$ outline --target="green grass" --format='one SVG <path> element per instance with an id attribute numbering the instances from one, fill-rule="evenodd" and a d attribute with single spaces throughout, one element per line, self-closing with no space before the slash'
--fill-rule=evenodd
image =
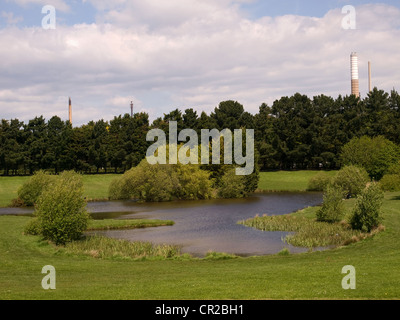
<path id="1" fill-rule="evenodd" d="M 155 245 L 149 242 L 137 241 L 133 242 L 125 240 L 114 239 L 102 236 L 98 236 L 89 236 L 82 240 L 69 243 L 63 248 L 60 249 L 61 253 L 80 255 L 78 254 L 85 254 L 95 258 L 108 259 L 167 259 L 181 256 L 180 246 L 176 245 L 166 245 L 168 244 Z"/>
<path id="2" fill-rule="evenodd" d="M 121 229 L 144 228 L 151 227 L 166 226 L 170 226 L 174 225 L 174 222 L 170 220 L 149 220 L 141 219 L 121 220 L 106 219 L 102 220 L 90 220 L 89 225 L 87 229 L 88 231 L 97 230 L 106 230 Z"/>
<path id="3" fill-rule="evenodd" d="M 108 189 L 109 185 L 114 178 L 119 175 L 113 174 L 102 174 L 100 175 L 83 175 L 84 195 L 88 201 L 95 200 L 101 200 L 108 199 Z M 18 190 L 29 178 L 28 176 L 22 177 L 16 176 L 18 177 L 0 177 L 0 207 L 6 207 L 10 205 L 13 199 L 16 199 Z"/>
<path id="4" fill-rule="evenodd" d="M 12 200 L 16 198 L 17 198 L 17 194 L 19 187 L 23 185 L 29 178 L 30 177 L 0 177 L 0 207 L 6 207 L 10 205 Z"/>
<path id="5" fill-rule="evenodd" d="M 31 217 L 0 216 L 0 299 L 206 299 L 400 299 L 400 255 L 399 251 L 400 233 L 400 192 L 386 193 L 383 208 L 385 231 L 365 240 L 348 246 L 326 251 L 298 254 L 280 254 L 267 256 L 229 259 L 172 259 L 136 261 L 129 259 L 100 259 L 81 253 L 67 254 L 35 236 L 26 236 L 21 233 Z M 41 283 L 43 276 L 40 271 L 44 265 L 53 265 L 56 270 L 56 290 L 42 290 Z M 353 265 L 356 269 L 357 290 L 342 290 L 341 283 L 344 276 L 341 271 L 345 265 Z M 314 208 L 310 208 L 297 215 L 311 216 Z"/>
<path id="6" fill-rule="evenodd" d="M 101 174 L 97 175 L 83 175 L 84 193 L 85 196 L 88 201 L 95 200 L 104 200 L 104 199 L 108 200 L 108 196 L 109 186 L 112 180 L 121 175 L 113 174 Z"/>
<path id="7" fill-rule="evenodd" d="M 311 178 L 316 175 L 320 171 L 279 171 L 275 172 L 260 172 L 260 179 L 258 189 L 261 191 L 273 191 L 277 192 L 282 191 L 291 191 L 295 192 L 307 190 L 308 183 Z M 327 171 L 328 175 L 334 176 L 338 171 Z"/>

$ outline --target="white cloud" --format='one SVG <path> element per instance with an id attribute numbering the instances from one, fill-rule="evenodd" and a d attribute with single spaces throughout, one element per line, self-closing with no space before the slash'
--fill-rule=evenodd
<path id="1" fill-rule="evenodd" d="M 290 15 L 273 18 L 267 17 L 254 21 L 247 19 L 234 1 L 190 1 L 193 6 L 183 5 L 181 0 L 174 0 L 157 7 L 154 1 L 121 1 L 95 3 L 104 11 L 99 19 L 109 23 L 85 24 L 70 26 L 57 26 L 56 30 L 6 28 L 0 31 L 0 117 L 28 119 L 43 113 L 47 117 L 57 112 L 66 120 L 67 97 L 72 95 L 74 104 L 74 122 L 85 123 L 93 119 L 110 119 L 114 115 L 129 112 L 130 101 L 135 100 L 135 111 L 147 111 L 153 119 L 176 108 L 191 107 L 209 112 L 221 101 L 229 99 L 239 100 L 250 112 L 257 112 L 262 102 L 272 103 L 274 99 L 297 92 L 310 95 L 326 94 L 334 96 L 349 94 L 350 75 L 349 68 L 349 56 L 352 51 L 359 51 L 362 94 L 367 91 L 366 68 L 369 59 L 373 64 L 374 85 L 386 90 L 399 87 L 400 81 L 400 36 L 400 10 L 386 5 L 366 5 L 357 7 L 357 30 L 343 30 L 341 26 L 342 15 L 340 9 L 329 11 L 323 18 L 316 18 Z"/>

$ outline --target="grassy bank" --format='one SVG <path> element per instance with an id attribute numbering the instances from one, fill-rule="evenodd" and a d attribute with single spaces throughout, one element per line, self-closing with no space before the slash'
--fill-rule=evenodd
<path id="1" fill-rule="evenodd" d="M 288 191 L 296 192 L 301 191 L 306 191 L 307 189 L 308 183 L 311 178 L 316 175 L 320 171 L 306 171 L 287 171 L 265 172 L 261 172 L 260 175 L 259 185 L 258 187 L 259 191 L 269 191 L 273 192 Z M 333 176 L 338 172 L 336 171 L 327 171 L 327 175 Z"/>
<path id="2" fill-rule="evenodd" d="M 300 254 L 278 255 L 220 260 L 178 259 L 135 261 L 131 259 L 101 259 L 85 254 L 67 254 L 35 236 L 26 236 L 21 233 L 31 217 L 0 216 L 0 299 L 396 299 L 400 298 L 400 257 L 398 246 L 400 239 L 400 193 L 386 193 L 383 205 L 385 231 L 371 238 L 348 246 L 327 251 Z M 49 264 L 55 266 L 57 273 L 57 290 L 45 290 L 41 289 L 42 267 Z M 356 269 L 357 290 L 342 290 L 341 283 L 344 276 L 341 271 L 344 265 L 353 265 Z M 296 214 L 307 216 L 312 216 L 314 208 L 310 208 Z"/>

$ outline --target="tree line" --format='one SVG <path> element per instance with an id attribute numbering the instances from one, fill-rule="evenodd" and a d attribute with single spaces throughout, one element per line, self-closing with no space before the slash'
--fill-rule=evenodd
<path id="1" fill-rule="evenodd" d="M 382 136 L 397 144 L 400 142 L 400 95 L 394 89 L 389 93 L 375 88 L 363 100 L 352 95 L 333 97 L 321 95 L 310 98 L 299 93 L 281 98 L 273 102 L 272 106 L 263 103 L 255 115 L 245 111 L 243 105 L 235 101 L 223 101 L 209 115 L 205 112 L 197 113 L 192 107 L 183 111 L 176 109 L 150 123 L 148 113 L 135 113 L 132 117 L 128 114 L 116 116 L 110 121 L 99 120 L 90 122 L 79 127 L 72 127 L 69 121 L 62 121 L 57 115 L 46 121 L 43 116 L 37 117 L 25 123 L 17 119 L 1 120 L 0 129 L 0 172 L 4 175 L 31 174 L 38 170 L 45 170 L 56 173 L 68 170 L 86 173 L 124 172 L 138 165 L 145 156 L 147 149 L 151 143 L 146 141 L 147 132 L 156 127 L 168 132 L 169 121 L 178 121 L 178 131 L 189 128 L 195 130 L 200 134 L 200 129 L 236 129 L 243 128 L 255 130 L 255 140 L 256 158 L 260 170 L 325 169 L 337 169 L 341 167 L 340 154 L 343 146 L 355 137 L 367 136 L 371 137 Z"/>

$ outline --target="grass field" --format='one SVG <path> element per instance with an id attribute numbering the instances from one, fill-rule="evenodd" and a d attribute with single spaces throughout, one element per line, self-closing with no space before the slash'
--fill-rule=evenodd
<path id="1" fill-rule="evenodd" d="M 400 192 L 386 193 L 383 208 L 385 230 L 372 238 L 344 247 L 326 251 L 299 254 L 279 255 L 229 259 L 198 259 L 182 258 L 135 261 L 134 259 L 117 257 L 102 259 L 61 249 L 42 241 L 39 237 L 23 235 L 24 226 L 30 221 L 30 217 L 0 216 L 0 299 L 173 299 L 334 299 L 400 299 L 400 255 L 399 251 L 400 233 Z M 41 283 L 44 276 L 41 271 L 44 265 L 53 265 L 57 272 L 57 290 L 42 290 Z M 343 277 L 342 268 L 349 264 L 356 268 L 356 290 L 344 290 L 341 285 Z M 293 178 L 293 186 L 304 185 L 306 174 L 296 173 L 297 177 Z M 2 194 L 6 184 L 15 186 L 22 181 L 20 177 L 14 182 L 1 178 Z M 309 217 L 315 214 L 316 208 L 308 208 L 295 214 Z M 285 183 L 279 184 L 276 189 L 284 191 L 290 182 L 289 172 Z M 93 198 L 98 198 L 100 193 L 91 191 Z M 268 180 L 267 175 L 261 174 L 264 181 Z M 102 182 L 98 181 L 98 185 L 94 190 L 99 189 Z M 85 183 L 91 183 L 89 176 Z M 352 207 L 352 200 L 346 205 Z"/>
<path id="2" fill-rule="evenodd" d="M 277 171 L 275 172 L 264 172 L 260 173 L 260 178 L 259 185 L 258 189 L 262 191 L 306 191 L 308 184 L 309 180 L 320 171 Z M 327 171 L 328 175 L 334 176 L 338 171 Z"/>

